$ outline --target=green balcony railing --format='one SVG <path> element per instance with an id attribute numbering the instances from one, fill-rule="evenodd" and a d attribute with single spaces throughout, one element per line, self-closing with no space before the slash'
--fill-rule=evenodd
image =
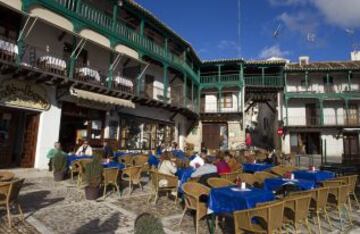
<path id="1" fill-rule="evenodd" d="M 236 84 L 240 82 L 241 82 L 241 77 L 237 74 L 234 74 L 230 75 L 223 75 L 219 76 L 217 75 L 205 76 L 201 76 L 200 79 L 200 83 L 204 84 L 221 83 L 232 83 Z"/>
<path id="2" fill-rule="evenodd" d="M 284 84 L 282 76 L 246 76 L 244 77 L 245 85 L 246 86 L 266 87 L 283 87 Z"/>
<path id="3" fill-rule="evenodd" d="M 141 51 L 141 52 L 152 56 L 163 62 L 165 62 L 175 68 L 188 73 L 195 82 L 199 82 L 199 77 L 191 67 L 181 58 L 165 49 L 165 47 L 160 46 L 134 30 L 128 27 L 123 23 L 118 21 L 114 22 L 112 16 L 108 15 L 104 12 L 88 4 L 78 0 L 22 0 L 29 5 L 34 4 L 40 4 L 56 12 L 66 16 L 72 21 L 75 17 L 77 21 L 80 21 L 87 26 L 91 26 L 104 35 L 104 31 L 109 38 L 115 38 L 128 46 Z"/>

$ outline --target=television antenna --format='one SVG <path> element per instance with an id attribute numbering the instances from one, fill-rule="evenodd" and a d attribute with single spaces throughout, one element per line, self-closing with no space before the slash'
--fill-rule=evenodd
<path id="1" fill-rule="evenodd" d="M 273 38 L 276 38 L 274 39 L 278 38 L 279 34 L 280 35 L 281 28 L 281 24 L 278 24 L 277 28 L 276 29 L 273 33 Z"/>

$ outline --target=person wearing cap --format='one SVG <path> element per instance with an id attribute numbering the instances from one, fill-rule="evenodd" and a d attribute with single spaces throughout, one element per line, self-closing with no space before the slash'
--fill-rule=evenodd
<path id="1" fill-rule="evenodd" d="M 76 155 L 79 156 L 87 155 L 89 156 L 93 155 L 93 151 L 91 146 L 89 144 L 87 140 L 85 140 L 81 146 L 80 146 L 76 152 Z"/>

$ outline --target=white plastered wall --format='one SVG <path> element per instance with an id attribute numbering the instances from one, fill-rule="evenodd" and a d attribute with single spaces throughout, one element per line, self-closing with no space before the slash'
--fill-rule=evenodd
<path id="1" fill-rule="evenodd" d="M 56 91 L 54 87 L 48 87 L 47 90 L 48 95 L 51 105 L 50 109 L 41 113 L 40 118 L 39 124 L 37 141 L 34 167 L 38 169 L 46 169 L 48 166 L 48 160 L 46 156 L 48 151 L 53 148 L 54 142 L 58 141 L 60 128 L 61 114 L 61 108 L 57 105 L 56 96 L 55 98 Z"/>

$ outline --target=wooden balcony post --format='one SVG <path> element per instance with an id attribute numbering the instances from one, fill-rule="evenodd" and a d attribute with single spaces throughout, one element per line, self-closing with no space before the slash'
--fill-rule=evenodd
<path id="1" fill-rule="evenodd" d="M 169 87 L 168 80 L 168 64 L 165 64 L 164 62 L 163 67 L 163 84 L 164 88 L 163 92 L 164 102 L 167 102 L 168 96 L 167 98 L 168 94 L 168 85 Z"/>
<path id="2" fill-rule="evenodd" d="M 351 84 L 352 72 L 350 69 L 348 72 L 348 78 L 347 76 L 348 80 L 348 88 L 350 92 L 351 90 Z"/>
<path id="3" fill-rule="evenodd" d="M 308 91 L 308 85 L 309 87 L 308 78 L 308 71 L 305 71 L 305 90 Z"/>
<path id="4" fill-rule="evenodd" d="M 261 72 L 262 84 L 260 85 L 265 86 L 265 67 L 261 67 Z"/>
<path id="5" fill-rule="evenodd" d="M 217 108 L 217 112 L 220 113 L 222 109 L 221 106 L 222 93 L 222 89 L 220 86 L 218 89 L 218 93 Z"/>
<path id="6" fill-rule="evenodd" d="M 218 81 L 216 82 L 220 83 L 221 79 L 221 69 L 222 65 L 220 64 L 217 65 L 218 69 Z"/>
<path id="7" fill-rule="evenodd" d="M 111 51 L 109 59 L 109 64 L 108 77 L 107 85 L 108 89 L 111 89 L 112 88 L 113 74 L 113 69 L 112 64 L 114 60 L 114 55 Z"/>
<path id="8" fill-rule="evenodd" d="M 187 104 L 187 75 L 184 71 L 184 79 L 183 94 L 183 102 L 185 108 Z"/>
<path id="9" fill-rule="evenodd" d="M 285 95 L 285 105 L 286 119 L 286 125 L 287 127 L 289 123 L 288 118 L 288 99 Z"/>
<path id="10" fill-rule="evenodd" d="M 244 86 L 245 82 L 244 84 L 244 68 L 242 63 L 240 63 L 240 73 L 239 74 L 240 78 L 240 82 L 241 86 Z"/>
<path id="11" fill-rule="evenodd" d="M 349 113 L 349 101 L 347 98 L 343 101 L 345 101 L 345 116 L 344 121 L 345 119 L 345 125 L 348 125 L 349 123 L 349 116 L 350 118 Z"/>
<path id="12" fill-rule="evenodd" d="M 118 10 L 118 4 L 114 4 L 113 7 L 112 23 L 112 30 L 114 31 L 116 27 L 117 20 Z"/>
<path id="13" fill-rule="evenodd" d="M 145 21 L 143 17 L 141 17 L 140 24 L 140 35 L 143 36 L 144 36 L 144 33 Z"/>
<path id="14" fill-rule="evenodd" d="M 323 126 L 324 124 L 324 116 L 323 113 L 324 115 L 323 110 L 323 100 L 321 99 L 319 99 L 320 114 L 320 125 Z"/>
<path id="15" fill-rule="evenodd" d="M 194 82 L 192 79 L 191 84 L 191 100 L 192 108 L 194 108 Z"/>

